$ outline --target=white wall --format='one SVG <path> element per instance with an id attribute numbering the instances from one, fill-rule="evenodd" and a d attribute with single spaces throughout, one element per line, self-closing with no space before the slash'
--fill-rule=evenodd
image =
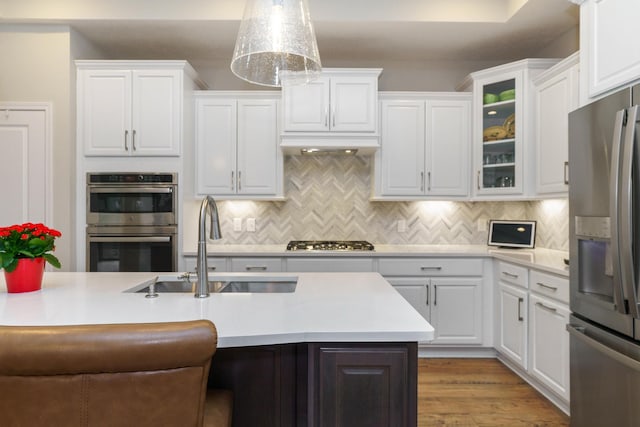
<path id="1" fill-rule="evenodd" d="M 71 46 L 78 52 L 95 52 L 78 38 L 72 44 L 72 31 L 68 26 L 56 25 L 1 25 L 0 30 L 0 57 L 4 58 L 0 75 L 0 102 L 48 102 L 52 104 L 53 159 L 52 163 L 53 193 L 53 223 L 48 225 L 60 230 L 64 235 L 57 242 L 56 254 L 61 261 L 63 270 L 75 271 L 75 234 L 74 209 L 76 202 L 74 190 L 75 174 L 75 74 L 72 63 Z"/>

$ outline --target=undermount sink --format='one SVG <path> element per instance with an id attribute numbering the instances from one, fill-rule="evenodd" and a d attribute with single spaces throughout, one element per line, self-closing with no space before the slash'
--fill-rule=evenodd
<path id="1" fill-rule="evenodd" d="M 209 293 L 290 293 L 295 292 L 298 278 L 294 276 L 278 277 L 256 276 L 235 276 L 217 277 L 209 277 Z M 141 293 L 148 293 L 151 285 L 155 282 L 155 293 L 195 293 L 196 281 L 189 281 L 183 278 L 176 276 L 167 275 L 165 276 L 159 276 L 155 279 L 145 282 L 127 290 L 124 292 Z"/>

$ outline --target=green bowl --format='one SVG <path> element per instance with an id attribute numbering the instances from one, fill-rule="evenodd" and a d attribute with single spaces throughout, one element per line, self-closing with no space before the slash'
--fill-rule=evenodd
<path id="1" fill-rule="evenodd" d="M 500 93 L 499 96 L 500 101 L 504 101 L 511 100 L 515 99 L 515 89 L 508 89 L 510 90 L 506 90 Z"/>
<path id="2" fill-rule="evenodd" d="M 489 104 L 497 102 L 500 100 L 498 95 L 490 93 L 488 93 L 484 95 L 483 100 L 483 104 Z"/>

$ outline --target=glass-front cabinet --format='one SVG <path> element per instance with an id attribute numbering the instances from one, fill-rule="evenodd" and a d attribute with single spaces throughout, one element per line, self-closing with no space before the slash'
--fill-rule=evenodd
<path id="1" fill-rule="evenodd" d="M 533 77 L 556 63 L 553 59 L 527 59 L 472 73 L 459 89 L 466 90 L 472 88 L 474 99 L 473 150 L 474 198 L 499 198 L 503 196 L 513 199 L 521 198 L 533 194 L 534 186 L 535 151 L 532 82 Z"/>
<path id="2" fill-rule="evenodd" d="M 520 150 L 516 137 L 516 78 L 484 85 L 482 89 L 483 100 L 482 117 L 482 169 L 479 179 L 480 189 L 486 189 L 494 188 L 505 189 L 520 186 L 520 177 L 516 172 L 516 155 Z"/>

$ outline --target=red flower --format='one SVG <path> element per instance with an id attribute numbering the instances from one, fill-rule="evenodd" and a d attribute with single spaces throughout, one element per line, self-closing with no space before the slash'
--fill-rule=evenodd
<path id="1" fill-rule="evenodd" d="M 27 234 L 22 234 L 21 237 L 22 240 L 26 240 L 29 239 L 29 235 Z"/>

